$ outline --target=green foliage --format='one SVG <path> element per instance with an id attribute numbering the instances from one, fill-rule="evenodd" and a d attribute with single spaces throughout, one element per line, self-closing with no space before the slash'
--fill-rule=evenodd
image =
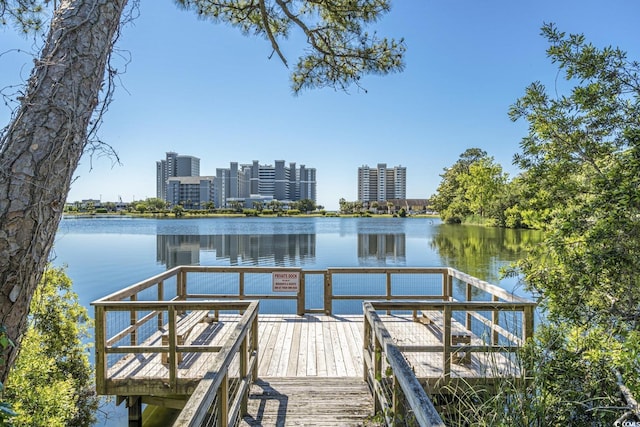
<path id="1" fill-rule="evenodd" d="M 368 32 L 368 27 L 390 10 L 389 0 L 344 0 L 323 2 L 311 1 L 292 2 L 281 0 L 270 2 L 252 2 L 233 0 L 214 2 L 198 0 L 176 0 L 177 4 L 196 13 L 201 17 L 230 24 L 238 28 L 245 34 L 257 34 L 268 40 L 273 50 L 286 65 L 287 61 L 280 49 L 278 40 L 287 38 L 292 29 L 302 31 L 310 46 L 299 59 L 292 73 L 292 86 L 295 93 L 306 88 L 322 87 L 326 86 L 345 90 L 352 84 L 358 85 L 363 74 L 386 74 L 403 70 L 404 41 L 377 37 L 376 31 Z"/>
<path id="2" fill-rule="evenodd" d="M 12 420 L 12 424 L 18 426 L 65 426 L 67 419 L 75 416 L 77 411 L 75 401 L 73 379 L 63 375 L 58 371 L 55 359 L 43 353 L 39 348 L 46 345 L 46 338 L 31 327 L 23 339 L 20 355 L 12 369 L 7 384 L 7 397 L 11 399 L 13 407 L 17 414 Z"/>
<path id="3" fill-rule="evenodd" d="M 450 167 L 444 169 L 441 182 L 436 193 L 432 198 L 433 207 L 440 215 L 443 221 L 450 223 L 461 223 L 466 218 L 472 215 L 477 215 L 482 218 L 491 218 L 494 225 L 505 226 L 505 211 L 508 204 L 513 203 L 509 198 L 508 178 L 500 165 L 494 162 L 493 158 L 488 156 L 486 152 L 477 148 L 471 148 L 462 153 L 458 161 Z"/>
<path id="4" fill-rule="evenodd" d="M 529 124 L 529 133 L 521 142 L 521 153 L 514 159 L 525 171 L 521 178 L 531 202 L 521 205 L 521 220 L 538 224 L 546 230 L 546 242 L 518 265 L 531 289 L 540 294 L 549 321 L 562 326 L 570 335 L 568 342 L 573 345 L 581 338 L 579 350 L 565 367 L 573 367 L 583 375 L 589 375 L 585 366 L 595 367 L 599 380 L 608 386 L 612 370 L 618 368 L 636 396 L 640 395 L 638 362 L 631 359 L 640 352 L 640 274 L 640 120 L 640 67 L 637 61 L 628 61 L 623 51 L 609 47 L 600 49 L 586 43 L 583 35 L 565 35 L 553 25 L 545 25 L 542 30 L 550 45 L 547 53 L 573 87 L 568 94 L 550 96 L 542 84 L 534 82 L 510 110 L 512 120 L 525 119 Z M 578 414 L 584 402 L 592 397 L 603 399 L 602 406 L 610 405 L 608 389 L 586 389 L 581 382 L 575 390 L 581 394 L 563 403 Z M 554 360 L 571 357 L 566 346 L 545 349 Z M 544 389 L 544 393 L 557 394 L 560 390 Z"/>
<path id="5" fill-rule="evenodd" d="M 15 426 L 89 426 L 94 422 L 98 401 L 92 386 L 92 370 L 88 360 L 87 347 L 82 342 L 88 335 L 89 319 L 86 309 L 79 304 L 77 296 L 72 290 L 72 284 L 62 268 L 49 267 L 45 272 L 41 283 L 33 297 L 30 312 L 30 324 L 22 343 L 21 350 L 16 362 L 10 373 L 5 396 L 18 414 L 12 421 Z"/>
<path id="6" fill-rule="evenodd" d="M 184 208 L 180 205 L 175 205 L 172 209 L 172 211 L 176 217 L 180 217 L 183 216 L 184 212 Z"/>
<path id="7" fill-rule="evenodd" d="M 0 425 L 4 425 L 8 420 L 17 415 L 13 409 L 11 403 L 4 401 L 4 386 L 0 381 Z M 0 349 L 4 350 L 9 347 L 14 347 L 15 345 L 12 340 L 8 337 L 6 329 L 4 325 L 0 325 Z M 5 362 L 4 358 L 0 357 L 0 364 L 4 364 Z"/>
<path id="8" fill-rule="evenodd" d="M 44 20 L 46 18 L 47 6 L 51 0 L 0 0 L 0 26 L 5 26 L 13 22 L 22 33 L 28 33 L 34 31 L 41 31 Z"/>
<path id="9" fill-rule="evenodd" d="M 137 203 L 135 206 L 135 210 L 139 213 L 141 214 L 147 211 L 148 207 L 145 203 Z"/>
<path id="10" fill-rule="evenodd" d="M 625 406 L 616 383 L 616 379 L 609 365 L 609 334 L 604 330 L 577 330 L 566 324 L 556 325 L 546 325 L 538 328 L 535 339 L 528 342 L 518 355 L 521 369 L 527 373 L 527 381 L 515 378 L 504 378 L 495 387 L 487 388 L 461 386 L 454 390 L 446 390 L 455 396 L 450 404 L 454 409 L 447 425 L 510 426 L 601 426 L 612 425 L 624 411 L 620 409 Z"/>
<path id="11" fill-rule="evenodd" d="M 310 199 L 303 199 L 298 201 L 292 207 L 292 208 L 297 209 L 302 212 L 306 213 L 315 211 L 316 209 L 316 205 L 314 201 Z"/>

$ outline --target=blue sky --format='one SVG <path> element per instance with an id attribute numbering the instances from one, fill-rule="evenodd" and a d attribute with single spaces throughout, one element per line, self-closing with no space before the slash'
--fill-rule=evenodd
<path id="1" fill-rule="evenodd" d="M 352 87 L 347 94 L 329 89 L 317 89 L 294 96 L 290 90 L 289 72 L 275 56 L 270 60 L 271 48 L 266 40 L 244 36 L 229 26 L 203 21 L 166 0 L 140 0 L 139 16 L 124 28 L 118 44 L 117 66 L 123 73 L 100 135 L 118 151 L 122 166 L 105 157 L 82 158 L 68 201 L 91 198 L 109 201 L 155 197 L 155 164 L 168 150 L 201 158 L 201 175 L 215 175 L 215 168 L 228 167 L 230 162 L 273 164 L 277 159 L 317 168 L 318 203 L 335 210 L 339 199 L 356 200 L 357 167 L 367 163 L 407 166 L 407 198 L 427 198 L 436 191 L 443 168 L 452 165 L 467 148 L 478 147 L 487 151 L 512 176 L 518 173 L 511 163 L 527 128 L 526 123 L 512 123 L 507 116 L 508 108 L 531 82 L 538 80 L 555 92 L 558 71 L 545 56 L 546 43 L 539 33 L 543 22 L 553 22 L 566 33 L 582 33 L 597 46 L 615 45 L 627 51 L 631 59 L 640 59 L 639 0 L 492 1 L 468 0 L 446 1 L 395 0 L 391 12 L 375 25 L 379 35 L 405 39 L 407 47 L 405 72 L 386 76 L 367 76 L 362 82 L 367 92 Z M 0 87 L 18 83 L 28 76 L 31 59 L 23 53 L 9 52 L 0 56 Z M 0 53 L 16 47 L 27 48 L 32 44 L 6 29 L 0 31 Z M 295 63 L 305 40 L 296 34 L 281 46 L 290 63 Z M 0 108 L 0 124 L 6 125 L 11 110 L 4 104 Z"/>

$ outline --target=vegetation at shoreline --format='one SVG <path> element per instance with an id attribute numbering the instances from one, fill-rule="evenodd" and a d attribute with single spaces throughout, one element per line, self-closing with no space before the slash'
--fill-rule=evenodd
<path id="1" fill-rule="evenodd" d="M 229 208 L 215 208 L 213 203 L 208 203 L 206 209 L 185 209 L 180 205 L 169 208 L 168 204 L 163 200 L 155 198 L 148 199 L 134 202 L 128 205 L 126 209 L 117 209 L 115 204 L 109 202 L 97 209 L 91 201 L 83 206 L 78 202 L 68 205 L 65 209 L 65 215 L 80 216 L 125 216 L 155 218 L 182 218 L 221 217 L 281 217 L 285 216 L 328 217 L 361 217 L 365 216 L 386 217 L 438 217 L 438 214 L 416 213 L 408 214 L 405 208 L 396 209 L 393 205 L 386 205 L 385 210 L 377 209 L 377 202 L 371 207 L 364 207 L 362 203 L 354 202 L 347 202 L 343 199 L 340 200 L 340 212 L 326 211 L 323 206 L 317 204 L 310 199 L 306 199 L 291 203 L 285 208 L 281 202 L 275 200 L 267 203 L 255 202 L 252 208 L 245 208 L 240 202 Z"/>
<path id="2" fill-rule="evenodd" d="M 89 426 L 95 422 L 98 403 L 93 384 L 93 369 L 88 360 L 88 346 L 82 343 L 89 335 L 90 319 L 86 309 L 79 303 L 77 295 L 72 290 L 72 283 L 62 268 L 56 268 L 49 266 L 45 272 L 32 301 L 28 328 L 19 355 L 6 383 L 3 399 L 17 415 L 9 419 L 12 426 Z"/>
<path id="3" fill-rule="evenodd" d="M 491 420 L 490 425 L 611 425 L 627 420 L 640 421 L 640 408 L 629 407 L 628 395 L 640 397 L 640 219 L 640 63 L 626 59 L 626 52 L 610 47 L 600 49 L 586 42 L 583 35 L 567 35 L 549 23 L 541 29 L 549 44 L 547 54 L 571 87 L 567 94 L 550 95 L 540 82 L 532 83 L 510 110 L 510 118 L 529 122 L 529 134 L 521 141 L 521 151 L 513 159 L 523 172 L 511 181 L 485 152 L 476 148 L 465 151 L 454 165 L 444 171 L 434 202 L 444 221 L 458 223 L 473 220 L 496 226 L 538 228 L 544 232 L 543 244 L 530 248 L 529 254 L 506 273 L 522 276 L 528 289 L 536 295 L 544 312 L 544 320 L 521 355 L 521 361 L 530 374 L 530 383 L 505 384 L 500 394 L 485 397 L 484 403 L 494 400 L 484 413 L 480 404 L 467 421 Z"/>

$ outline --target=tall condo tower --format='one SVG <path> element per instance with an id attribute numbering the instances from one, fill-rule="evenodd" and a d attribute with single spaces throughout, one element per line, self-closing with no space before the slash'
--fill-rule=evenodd
<path id="1" fill-rule="evenodd" d="M 388 168 L 386 163 L 378 163 L 375 168 L 364 165 L 358 168 L 358 200 L 364 203 L 376 201 L 380 202 L 392 199 L 406 199 L 406 167 L 398 166 Z"/>

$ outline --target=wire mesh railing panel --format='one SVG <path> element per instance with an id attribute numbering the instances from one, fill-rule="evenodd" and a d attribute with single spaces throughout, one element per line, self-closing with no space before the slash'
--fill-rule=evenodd
<path id="1" fill-rule="evenodd" d="M 324 308 L 324 282 L 325 276 L 324 272 L 314 273 L 304 272 L 305 284 L 305 299 L 306 309 L 316 310 Z"/>
<path id="2" fill-rule="evenodd" d="M 240 290 L 239 285 L 240 281 L 239 279 L 240 275 L 236 272 L 189 272 L 187 279 L 187 290 L 189 294 L 237 295 L 239 295 Z"/>
<path id="3" fill-rule="evenodd" d="M 442 273 L 393 273 L 391 276 L 391 292 L 393 296 L 414 295 L 442 295 Z"/>
<path id="4" fill-rule="evenodd" d="M 273 280 L 271 272 L 263 272 L 259 273 L 244 273 L 244 283 L 245 295 L 249 296 L 254 295 L 267 295 L 273 293 Z M 283 292 L 282 295 L 295 295 L 295 293 L 287 292 Z"/>
<path id="5" fill-rule="evenodd" d="M 347 296 L 352 295 L 375 296 L 386 295 L 386 287 L 387 279 L 385 273 L 370 273 L 365 272 L 361 273 L 332 273 L 332 291 L 334 296 Z"/>
<path id="6" fill-rule="evenodd" d="M 216 394 L 216 396 L 206 411 L 206 415 L 203 420 L 203 421 L 200 425 L 203 427 L 211 427 L 226 426 L 226 422 L 220 423 L 219 407 L 220 405 L 220 396 Z"/>

